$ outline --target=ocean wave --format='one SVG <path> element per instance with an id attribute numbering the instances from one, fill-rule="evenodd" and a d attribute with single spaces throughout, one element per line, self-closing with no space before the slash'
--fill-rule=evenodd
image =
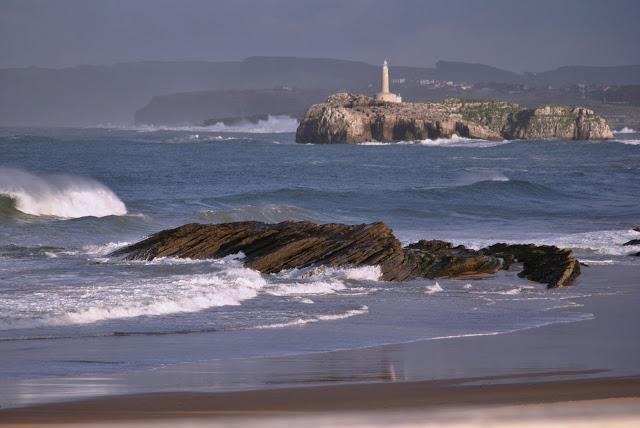
<path id="1" fill-rule="evenodd" d="M 223 141 L 228 141 L 237 140 L 237 137 L 224 137 L 221 135 L 189 134 L 185 136 L 180 136 L 171 138 L 163 142 L 173 144 L 196 143 L 218 142 Z"/>
<path id="2" fill-rule="evenodd" d="M 629 145 L 640 145 L 640 139 L 619 139 L 614 141 L 616 142 Z"/>
<path id="3" fill-rule="evenodd" d="M 221 259 L 195 260 L 167 258 L 138 262 L 109 260 L 114 263 L 137 264 L 146 269 L 159 265 L 171 266 L 184 264 L 209 263 L 204 274 L 200 268 L 198 273 L 163 275 L 132 280 L 125 277 L 114 283 L 93 283 L 81 285 L 51 287 L 46 294 L 20 295 L 0 295 L 0 330 L 66 326 L 77 325 L 139 317 L 149 317 L 198 312 L 216 307 L 241 305 L 243 301 L 263 295 L 299 298 L 301 303 L 314 304 L 305 296 L 333 294 L 348 289 L 350 281 L 376 281 L 382 273 L 377 265 L 354 268 L 332 268 L 324 267 L 288 270 L 280 274 L 264 275 L 259 272 L 242 266 L 244 255 L 239 253 Z M 95 256 L 105 255 L 127 243 L 117 243 L 83 247 L 82 252 Z M 49 248 L 40 248 L 37 254 L 44 254 Z M 328 318 L 321 316 L 309 322 L 321 321 Z"/>
<path id="4" fill-rule="evenodd" d="M 124 216 L 127 212 L 125 204 L 106 186 L 90 178 L 68 175 L 38 175 L 16 168 L 0 168 L 0 208 L 5 215 L 15 214 L 15 210 L 28 215 L 62 218 L 101 217 L 112 215 Z"/>
<path id="5" fill-rule="evenodd" d="M 356 309 L 349 310 L 345 312 L 336 314 L 329 314 L 300 317 L 284 322 L 256 326 L 255 329 L 267 329 L 282 328 L 296 326 L 302 326 L 311 323 L 316 323 L 322 321 L 333 321 L 346 319 L 351 317 L 365 314 L 369 312 L 368 306 L 364 305 Z"/>
<path id="6" fill-rule="evenodd" d="M 289 220 L 308 220 L 317 221 L 320 217 L 319 213 L 292 205 L 266 204 L 268 205 L 246 205 L 218 210 L 210 209 L 199 211 L 196 215 L 210 222 L 219 223 L 239 221 L 260 221 L 274 223 Z"/>
<path id="7" fill-rule="evenodd" d="M 540 199 L 556 201 L 560 199 L 564 200 L 582 198 L 574 193 L 563 193 L 546 186 L 529 181 L 512 179 L 499 172 L 483 174 L 471 174 L 453 182 L 450 186 L 432 187 L 409 187 L 396 189 L 370 190 L 331 190 L 297 186 L 271 190 L 270 191 L 237 193 L 210 199 L 206 202 L 213 204 L 235 204 L 251 202 L 252 205 L 261 206 L 278 203 L 278 205 L 313 203 L 320 201 L 327 201 L 334 204 L 355 204 L 362 203 L 369 207 L 372 199 L 379 200 L 383 199 L 396 200 L 418 200 L 425 202 L 430 201 L 435 204 L 450 203 L 464 199 L 467 201 L 471 200 L 488 201 L 503 200 L 511 206 L 515 197 L 519 199 L 527 198 L 539 206 Z"/>
<path id="8" fill-rule="evenodd" d="M 246 133 L 284 133 L 295 132 L 299 124 L 298 120 L 292 117 L 285 115 L 268 115 L 266 119 L 260 119 L 256 122 L 244 121 L 228 125 L 221 122 L 208 126 L 183 126 L 143 125 L 118 129 L 134 130 L 140 132 L 176 131 L 195 132 L 223 132 Z M 199 141 L 199 136 L 195 139 Z"/>
<path id="9" fill-rule="evenodd" d="M 614 134 L 627 134 L 636 133 L 638 132 L 634 129 L 626 126 L 622 128 L 623 129 L 613 131 Z"/>
<path id="10" fill-rule="evenodd" d="M 0 314 L 0 329 L 31 328 L 85 324 L 127 318 L 196 312 L 215 307 L 235 305 L 240 305 L 242 301 L 254 298 L 258 295 L 258 291 L 266 285 L 266 281 L 259 272 L 239 266 L 228 266 L 217 272 L 159 277 L 147 280 L 124 281 L 118 284 L 94 284 L 82 287 L 65 287 L 49 290 L 46 296 L 14 301 L 0 301 L 0 306 L 4 306 L 19 314 L 30 314 L 31 316 L 17 318 Z"/>

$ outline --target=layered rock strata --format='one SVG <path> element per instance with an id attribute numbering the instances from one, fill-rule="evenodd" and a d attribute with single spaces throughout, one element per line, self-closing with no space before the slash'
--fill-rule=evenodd
<path id="1" fill-rule="evenodd" d="M 140 242 L 115 251 L 112 255 L 131 260 L 150 260 L 161 257 L 172 257 L 198 259 L 220 258 L 243 252 L 245 266 L 266 273 L 275 273 L 288 269 L 321 266 L 341 267 L 380 266 L 382 280 L 400 281 L 418 278 L 458 278 L 467 276 L 492 274 L 502 268 L 507 268 L 514 262 L 523 263 L 524 269 L 520 275 L 531 280 L 547 284 L 550 288 L 570 285 L 580 272 L 578 263 L 571 251 L 548 246 L 498 244 L 478 251 L 438 240 L 425 240 L 403 247 L 388 226 L 380 222 L 360 225 L 328 224 L 319 225 L 308 221 L 294 222 L 290 221 L 274 224 L 255 222 L 239 222 L 219 224 L 189 224 L 173 229 L 161 231 Z"/>

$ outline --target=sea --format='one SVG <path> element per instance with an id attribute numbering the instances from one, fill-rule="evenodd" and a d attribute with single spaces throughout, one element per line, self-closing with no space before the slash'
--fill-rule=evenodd
<path id="1" fill-rule="evenodd" d="M 581 290 L 579 278 L 574 287 L 549 290 L 544 285 L 519 278 L 515 269 L 489 277 L 454 280 L 381 281 L 379 267 L 310 268 L 265 274 L 243 267 L 243 253 L 216 260 L 160 259 L 149 261 L 125 261 L 109 253 L 164 229 L 188 223 L 215 223 L 252 220 L 274 223 L 292 219 L 355 224 L 384 221 L 405 245 L 420 239 L 441 239 L 478 249 L 496 242 L 551 244 L 572 249 L 584 265 L 640 265 L 639 247 L 621 245 L 640 236 L 632 227 L 640 226 L 640 133 L 628 128 L 616 133 L 614 141 L 489 141 L 455 138 L 388 144 L 373 142 L 354 145 L 317 145 L 295 143 L 296 119 L 275 116 L 259 122 L 196 127 L 0 128 L 0 383 L 35 382 L 39 379 L 96 378 L 199 362 L 298 355 L 416 341 L 502 334 L 560 323 L 580 322 L 594 318 L 581 302 L 592 295 L 617 292 L 608 284 Z M 12 405 L 42 401 L 33 387 L 20 396 L 13 387 Z"/>

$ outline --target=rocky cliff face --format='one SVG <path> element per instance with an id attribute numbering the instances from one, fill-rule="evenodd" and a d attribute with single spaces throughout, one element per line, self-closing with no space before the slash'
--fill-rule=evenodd
<path id="1" fill-rule="evenodd" d="M 188 224 L 174 229 L 162 231 L 140 242 L 116 251 L 111 255 L 133 260 L 151 260 L 158 257 L 172 257 L 197 259 L 218 258 L 242 252 L 246 266 L 264 273 L 276 273 L 287 269 L 317 266 L 380 266 L 382 280 L 393 281 L 409 280 L 416 278 L 453 278 L 494 273 L 501 268 L 507 268 L 514 262 L 523 263 L 524 270 L 519 274 L 531 280 L 547 284 L 549 288 L 569 285 L 580 272 L 578 263 L 570 251 L 548 246 L 498 244 L 478 251 L 438 240 L 423 240 L 403 248 L 388 226 L 381 222 L 360 225 L 328 224 L 319 225 L 311 222 L 288 222 L 269 224 L 258 222 L 239 222 L 219 224 Z"/>
<path id="2" fill-rule="evenodd" d="M 442 138 L 451 138 L 454 134 L 462 137 L 492 140 L 515 139 L 611 139 L 613 135 L 605 121 L 591 110 L 579 107 L 547 106 L 535 109 L 521 109 L 517 104 L 491 100 L 448 100 L 442 103 L 389 103 L 377 101 L 370 97 L 345 93 L 331 95 L 324 103 L 312 105 L 307 111 L 297 130 L 296 141 L 300 143 L 359 143 L 369 141 L 394 142 Z"/>

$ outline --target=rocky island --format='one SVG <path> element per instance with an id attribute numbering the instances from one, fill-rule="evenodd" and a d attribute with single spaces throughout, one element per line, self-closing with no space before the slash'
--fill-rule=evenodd
<path id="1" fill-rule="evenodd" d="M 383 99 L 347 93 L 339 93 L 330 96 L 325 102 L 313 105 L 307 110 L 296 132 L 296 143 L 321 143 L 325 144 L 346 143 L 352 144 L 372 141 L 387 142 L 410 141 L 451 137 L 455 135 L 462 137 L 489 140 L 536 139 L 603 140 L 615 138 L 605 120 L 588 108 L 553 105 L 548 105 L 535 108 L 522 108 L 517 104 L 503 101 L 450 99 L 440 103 L 422 103 L 390 102 Z"/>
<path id="2" fill-rule="evenodd" d="M 423 240 L 403 247 L 390 228 L 382 222 L 356 225 L 336 224 L 317 224 L 307 221 L 288 221 L 275 224 L 250 221 L 216 224 L 187 224 L 177 228 L 159 232 L 142 241 L 115 251 L 112 255 L 130 260 L 150 260 L 161 257 L 172 257 L 197 259 L 220 258 L 243 252 L 245 266 L 269 274 L 288 269 L 323 266 L 340 267 L 380 266 L 381 279 L 388 281 L 402 281 L 420 278 L 457 278 L 494 273 L 501 269 L 509 269 L 513 263 L 522 263 L 521 277 L 545 284 L 550 288 L 569 286 L 580 273 L 580 265 L 570 250 L 549 246 L 496 244 L 487 248 L 475 250 L 438 240 Z"/>

